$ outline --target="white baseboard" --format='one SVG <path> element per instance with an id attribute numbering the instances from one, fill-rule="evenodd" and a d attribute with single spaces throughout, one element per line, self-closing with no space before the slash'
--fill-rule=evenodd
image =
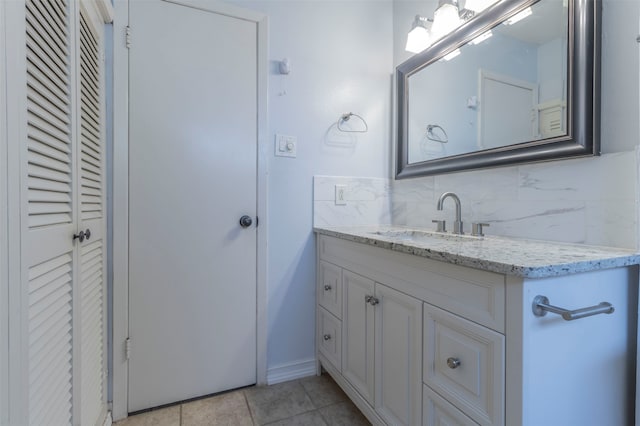
<path id="1" fill-rule="evenodd" d="M 304 360 L 278 365 L 267 369 L 267 384 L 270 385 L 315 375 L 317 370 L 317 362 L 315 358 L 310 359 Z"/>
<path id="2" fill-rule="evenodd" d="M 112 426 L 113 422 L 112 418 L 112 414 L 111 411 L 108 411 L 106 417 L 104 421 L 103 426 Z"/>

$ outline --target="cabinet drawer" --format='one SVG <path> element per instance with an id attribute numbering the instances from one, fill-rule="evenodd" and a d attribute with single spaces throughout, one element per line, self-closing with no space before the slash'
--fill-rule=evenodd
<path id="1" fill-rule="evenodd" d="M 476 422 L 483 425 L 504 425 L 504 352 L 505 336 L 426 303 L 424 307 L 424 336 L 423 363 L 424 382 Z"/>
<path id="2" fill-rule="evenodd" d="M 320 260 L 319 265 L 318 288 L 318 303 L 338 318 L 342 318 L 342 272 L 341 268 L 332 264 Z"/>
<path id="3" fill-rule="evenodd" d="M 387 249 L 321 235 L 318 248 L 321 259 L 396 289 L 415 298 L 426 301 L 482 325 L 503 333 L 505 329 L 505 276 L 500 274 L 447 263 Z"/>
<path id="4" fill-rule="evenodd" d="M 441 397 L 427 386 L 423 386 L 423 426 L 438 426 L 442 425 L 459 426 L 476 426 L 479 425 L 451 404 Z"/>
<path id="5" fill-rule="evenodd" d="M 319 352 L 325 356 L 334 366 L 339 372 L 341 369 L 341 321 L 339 320 L 330 313 L 321 307 L 319 307 L 319 325 L 318 344 Z"/>

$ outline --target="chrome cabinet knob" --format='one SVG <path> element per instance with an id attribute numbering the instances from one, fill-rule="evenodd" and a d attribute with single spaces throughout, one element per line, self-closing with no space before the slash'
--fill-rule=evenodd
<path id="1" fill-rule="evenodd" d="M 84 235 L 85 233 L 85 239 L 88 240 L 89 240 L 91 236 L 91 232 L 90 229 L 86 229 Z"/>
<path id="2" fill-rule="evenodd" d="M 372 296 L 368 295 L 366 295 L 365 298 L 365 303 L 370 303 L 370 302 L 372 298 Z"/>
<path id="3" fill-rule="evenodd" d="M 458 368 L 461 364 L 461 362 L 458 358 L 450 357 L 447 360 L 447 364 L 450 369 L 454 369 Z"/>
<path id="4" fill-rule="evenodd" d="M 326 333 L 323 337 L 325 341 L 327 341 L 331 339 L 331 335 L 327 334 Z"/>
<path id="5" fill-rule="evenodd" d="M 324 288 L 325 291 L 330 291 L 332 288 L 333 287 L 329 285 L 325 285 Z"/>
<path id="6" fill-rule="evenodd" d="M 379 299 L 374 297 L 371 297 L 369 303 L 373 306 L 377 305 L 378 303 L 379 305 Z"/>

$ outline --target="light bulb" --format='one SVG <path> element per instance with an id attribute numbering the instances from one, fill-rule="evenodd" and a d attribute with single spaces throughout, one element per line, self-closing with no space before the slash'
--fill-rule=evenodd
<path id="1" fill-rule="evenodd" d="M 440 38 L 453 30 L 462 24 L 462 21 L 459 16 L 458 8 L 452 4 L 442 4 L 434 13 L 434 21 L 432 27 L 432 34 L 434 39 Z"/>
<path id="2" fill-rule="evenodd" d="M 417 15 L 414 22 L 412 30 L 408 33 L 406 46 L 404 50 L 414 53 L 419 53 L 426 49 L 431 43 L 431 38 L 430 34 L 425 25 L 426 19 L 421 17 Z"/>

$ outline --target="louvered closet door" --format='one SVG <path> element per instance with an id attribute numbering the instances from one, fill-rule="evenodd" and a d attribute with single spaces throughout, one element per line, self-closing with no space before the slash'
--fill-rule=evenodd
<path id="1" fill-rule="evenodd" d="M 81 6 L 80 15 L 78 54 L 80 58 L 79 80 L 80 84 L 80 126 L 78 150 L 79 168 L 78 194 L 79 200 L 79 228 L 90 235 L 80 245 L 79 260 L 80 264 L 81 324 L 81 425 L 93 425 L 102 418 L 106 412 L 106 398 L 104 393 L 105 371 L 105 346 L 104 342 L 105 330 L 104 312 L 105 298 L 105 262 L 104 159 L 105 155 L 104 138 L 104 114 L 102 40 L 102 33 L 94 21 L 90 12 Z"/>
<path id="2" fill-rule="evenodd" d="M 19 209 L 9 223 L 10 234 L 19 235 L 19 271 L 10 286 L 9 297 L 12 308 L 9 314 L 10 362 L 16 366 L 10 377 L 10 425 L 102 425 L 106 416 L 105 367 L 105 264 L 104 139 L 104 23 L 110 13 L 107 5 L 99 9 L 94 1 L 76 0 L 25 0 L 5 3 L 7 12 L 7 32 L 10 36 L 6 85 L 10 119 L 7 124 L 10 159 L 9 178 L 20 185 L 20 193 L 9 197 Z M 85 237 L 76 239 L 81 230 Z"/>
<path id="3" fill-rule="evenodd" d="M 73 74 L 71 59 L 73 50 L 70 6 L 65 0 L 52 0 L 46 1 L 26 0 L 27 110 L 26 137 L 23 148 L 22 171 L 27 209 L 22 213 L 23 231 L 23 249 L 22 260 L 27 272 L 26 289 L 27 306 L 26 319 L 28 332 L 28 422 L 33 425 L 69 425 L 72 420 L 73 377 L 72 372 L 74 356 L 73 307 L 75 255 L 72 237 L 75 231 L 74 168 L 74 150 L 72 113 L 74 92 L 72 88 Z"/>

